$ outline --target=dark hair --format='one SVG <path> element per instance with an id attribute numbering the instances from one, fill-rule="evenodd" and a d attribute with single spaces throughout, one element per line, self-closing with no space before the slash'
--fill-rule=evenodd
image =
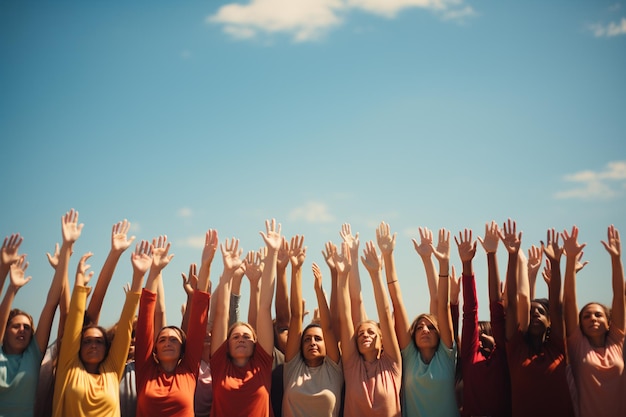
<path id="1" fill-rule="evenodd" d="M 176 326 L 170 325 L 171 326 L 166 326 L 164 327 L 158 332 L 155 340 L 157 340 L 159 336 L 164 330 L 169 329 L 170 329 L 176 332 L 179 336 L 181 340 L 181 344 L 180 357 L 182 359 L 184 355 L 185 351 L 186 341 L 186 333 L 180 328 Z M 155 359 L 159 359 L 157 358 L 156 357 L 156 344 L 155 342 L 153 349 L 153 354 L 155 355 Z"/>
<path id="2" fill-rule="evenodd" d="M 547 315 L 548 313 L 548 316 L 550 311 L 549 304 L 549 300 L 546 298 L 536 298 L 531 301 L 531 305 L 534 302 L 541 304 L 544 309 L 545 309 Z"/>
<path id="3" fill-rule="evenodd" d="M 82 341 L 84 337 L 85 332 L 90 329 L 94 328 L 99 330 L 103 337 L 105 344 L 105 353 L 104 357 L 105 359 L 108 355 L 111 345 L 111 341 L 106 330 L 102 327 L 95 324 L 90 324 L 83 327 L 81 331 L 81 349 L 82 347 Z M 83 362 L 81 355 L 79 349 L 79 359 Z"/>
<path id="4" fill-rule="evenodd" d="M 478 325 L 479 331 L 480 333 L 484 333 L 490 336 L 494 335 L 493 334 L 491 323 L 490 321 L 478 321 Z"/>
<path id="5" fill-rule="evenodd" d="M 610 327 L 611 317 L 611 310 L 605 305 L 601 303 L 597 302 L 589 302 L 581 308 L 581 309 L 578 316 L 579 322 L 579 326 L 582 332 L 583 327 L 582 326 L 582 319 L 583 313 L 585 309 L 592 305 L 596 305 L 600 306 L 603 310 L 607 319 L 607 323 Z"/>
<path id="6" fill-rule="evenodd" d="M 300 343 L 300 353 L 304 360 L 303 352 L 302 349 L 304 341 L 304 337 L 307 331 L 312 328 L 317 328 L 322 329 L 321 325 L 317 323 L 311 323 L 305 327 L 302 332 L 302 335 Z"/>

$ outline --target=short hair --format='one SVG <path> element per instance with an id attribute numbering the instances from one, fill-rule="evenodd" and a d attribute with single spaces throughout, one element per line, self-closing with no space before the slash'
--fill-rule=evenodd
<path id="1" fill-rule="evenodd" d="M 305 327 L 302 332 L 302 335 L 300 343 L 300 352 L 302 356 L 303 354 L 302 349 L 304 341 L 304 336 L 309 329 L 313 328 L 317 328 L 322 329 L 321 325 L 317 323 L 311 323 Z M 323 334 L 323 329 L 322 332 Z"/>
<path id="2" fill-rule="evenodd" d="M 585 304 L 581 309 L 578 316 L 579 322 L 579 326 L 582 332 L 582 319 L 583 313 L 585 309 L 592 305 L 596 305 L 600 306 L 603 310 L 607 318 L 607 324 L 610 325 L 611 319 L 611 310 L 605 305 L 601 303 L 597 302 L 590 302 L 586 304 Z"/>
<path id="3" fill-rule="evenodd" d="M 24 316 L 29 320 L 31 328 L 31 337 L 34 337 L 35 331 L 34 322 L 32 316 L 26 312 L 22 310 L 15 308 L 10 311 L 6 324 L 5 329 L 6 330 L 9 326 L 12 320 L 17 316 L 22 315 Z M 7 332 L 5 331 L 4 337 L 2 343 L 4 346 L 7 335 Z"/>

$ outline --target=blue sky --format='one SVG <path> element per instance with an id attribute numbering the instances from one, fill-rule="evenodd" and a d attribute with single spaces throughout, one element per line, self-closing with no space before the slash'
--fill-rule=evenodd
<path id="1" fill-rule="evenodd" d="M 303 296 L 314 303 L 310 262 L 324 263 L 320 253 L 326 241 L 340 242 L 341 223 L 349 222 L 363 244 L 374 237 L 376 225 L 385 220 L 397 234 L 396 261 L 410 316 L 426 311 L 428 303 L 423 268 L 411 242 L 421 225 L 434 230 L 445 227 L 456 233 L 467 226 L 482 236 L 486 221 L 516 219 L 526 248 L 539 242 L 551 226 L 561 230 L 578 224 L 588 264 L 578 280 L 579 303 L 595 300 L 611 304 L 609 256 L 600 244 L 610 223 L 626 233 L 624 210 L 626 187 L 626 2 L 588 0 L 511 2 L 459 0 L 257 0 L 247 1 L 131 2 L 49 2 L 5 1 L 0 6 L 0 133 L 4 165 L 1 237 L 18 231 L 26 238 L 21 248 L 28 256 L 33 281 L 21 290 L 13 304 L 38 316 L 52 275 L 45 256 L 60 239 L 60 218 L 68 209 L 76 207 L 85 226 L 70 267 L 72 276 L 81 253 L 95 252 L 90 264 L 98 272 L 109 250 L 111 225 L 125 218 L 131 221 L 138 240 L 168 234 L 175 257 L 164 273 L 169 321 L 177 325 L 184 295 L 179 274 L 198 261 L 205 230 L 217 228 L 221 239 L 238 236 L 245 251 L 259 249 L 265 218 L 277 218 L 285 235 L 304 234 L 308 252 Z M 130 251 L 121 259 L 105 302 L 102 324 L 113 324 L 121 310 L 122 286 L 131 276 Z M 480 248 L 475 261 L 482 318 L 487 318 L 486 257 Z M 368 312 L 375 315 L 370 279 L 360 266 Z M 223 266 L 217 256 L 211 276 L 215 282 Z M 506 256 L 500 246 L 500 265 L 503 278 Z M 461 266 L 453 244 L 453 264 Z M 538 283 L 538 295 L 546 295 L 544 284 Z"/>

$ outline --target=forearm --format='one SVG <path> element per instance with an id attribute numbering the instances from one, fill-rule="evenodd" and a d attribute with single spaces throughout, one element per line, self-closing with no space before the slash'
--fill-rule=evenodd
<path id="1" fill-rule="evenodd" d="M 420 256 L 422 260 L 424 267 L 426 275 L 430 298 L 430 303 L 429 312 L 434 315 L 437 315 L 437 306 L 438 302 L 437 277 L 436 267 L 434 261 L 431 256 L 424 257 Z"/>
<path id="2" fill-rule="evenodd" d="M 290 321 L 290 303 L 289 301 L 286 269 L 285 267 L 277 268 L 275 310 L 276 323 L 280 326 L 287 326 Z"/>
<path id="3" fill-rule="evenodd" d="M 19 288 L 9 285 L 2 301 L 0 304 L 0 341 L 3 341 L 4 335 L 7 325 L 8 318 L 10 313 L 13 301 L 19 289 Z"/>
<path id="4" fill-rule="evenodd" d="M 488 278 L 489 296 L 490 302 L 500 301 L 502 296 L 500 290 L 500 280 L 497 260 L 496 253 L 487 253 L 488 274 Z"/>
<path id="5" fill-rule="evenodd" d="M 117 264 L 122 253 L 121 251 L 117 251 L 111 250 L 106 259 L 98 278 L 87 308 L 87 315 L 94 323 L 98 323 L 103 301 Z"/>
<path id="6" fill-rule="evenodd" d="M 623 331 L 626 326 L 626 305 L 625 307 L 626 300 L 624 296 L 625 292 L 624 271 L 620 255 L 611 255 L 612 271 L 613 302 L 612 305 L 612 316 L 611 320 L 613 324 Z"/>

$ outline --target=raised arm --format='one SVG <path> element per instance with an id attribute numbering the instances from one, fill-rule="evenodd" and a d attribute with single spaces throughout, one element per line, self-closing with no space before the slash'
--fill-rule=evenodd
<path id="1" fill-rule="evenodd" d="M 211 354 L 212 356 L 227 339 L 228 325 L 228 321 L 231 287 L 231 281 L 235 270 L 241 265 L 242 261 L 240 258 L 242 251 L 239 247 L 239 240 L 233 237 L 232 241 L 226 240 L 224 244 L 220 244 L 220 249 L 222 253 L 224 268 L 219 284 L 214 295 L 216 304 L 212 330 Z"/>
<path id="2" fill-rule="evenodd" d="M 194 291 L 197 289 L 197 284 L 198 280 L 197 273 L 197 266 L 195 263 L 191 263 L 189 269 L 188 275 L 181 273 L 182 278 L 183 282 L 183 288 L 187 296 L 187 300 L 185 305 L 182 319 L 181 324 L 181 329 L 185 332 L 187 332 L 191 310 L 192 299 Z"/>
<path id="3" fill-rule="evenodd" d="M 10 271 L 10 268 L 13 263 L 18 261 L 19 257 L 18 250 L 23 240 L 19 233 L 16 233 L 4 238 L 3 244 L 0 253 L 0 296 L 3 290 L 5 281 Z"/>
<path id="4" fill-rule="evenodd" d="M 389 224 L 382 222 L 376 230 L 376 237 L 378 246 L 381 251 L 383 262 L 385 269 L 386 281 L 393 307 L 394 322 L 394 327 L 399 349 L 403 349 L 411 342 L 409 318 L 405 308 L 395 266 L 395 259 L 393 255 L 393 251 L 395 247 L 396 234 L 391 235 Z"/>
<path id="5" fill-rule="evenodd" d="M 290 257 L 290 246 L 285 237 L 283 237 L 278 253 L 277 260 L 276 291 L 275 304 L 275 315 L 276 327 L 279 329 L 290 326 L 290 304 L 288 292 L 287 276 L 286 272 Z"/>
<path id="6" fill-rule="evenodd" d="M 478 306 L 475 281 L 472 262 L 476 252 L 476 242 L 472 238 L 472 231 L 465 228 L 464 232 L 460 232 L 458 237 L 454 237 L 462 264 L 463 298 L 464 302 L 463 309 L 463 329 L 461 350 L 462 356 L 468 359 L 470 355 L 477 351 L 478 347 Z M 487 246 L 493 245 L 493 236 L 486 234 Z M 496 247 L 499 238 L 496 235 L 495 240 Z M 479 240 L 485 245 L 484 241 L 479 236 Z"/>
<path id="7" fill-rule="evenodd" d="M 487 255 L 488 273 L 488 280 L 489 298 L 490 302 L 501 301 L 502 297 L 500 286 L 500 279 L 496 255 L 499 241 L 500 241 L 500 231 L 498 225 L 495 221 L 485 224 L 485 238 L 477 237 L 480 242 Z"/>
<path id="8" fill-rule="evenodd" d="M 564 252 L 566 256 L 566 264 L 564 280 L 563 307 L 563 312 L 565 325 L 566 337 L 570 336 L 576 332 L 578 328 L 578 312 L 576 290 L 576 266 L 578 258 L 585 244 L 579 245 L 577 240 L 579 231 L 577 227 L 573 226 L 570 234 L 566 229 L 562 232 Z"/>
<path id="9" fill-rule="evenodd" d="M 542 243 L 542 248 L 551 265 L 551 275 L 549 287 L 549 306 L 551 337 L 560 338 L 564 337 L 564 328 L 561 298 L 561 280 L 560 261 L 563 251 L 563 247 L 559 246 L 559 234 L 553 229 L 549 229 L 547 233 L 547 244 Z"/>
<path id="10" fill-rule="evenodd" d="M 612 224 L 608 229 L 608 237 L 606 242 L 602 241 L 603 245 L 611 257 L 612 271 L 612 276 L 613 298 L 611 314 L 611 326 L 615 326 L 623 332 L 625 328 L 626 317 L 625 316 L 625 299 L 622 295 L 625 293 L 624 272 L 621 257 L 621 242 L 618 230 Z"/>
<path id="11" fill-rule="evenodd" d="M 302 268 L 306 255 L 306 247 L 303 246 L 304 236 L 295 235 L 291 240 L 289 247 L 289 257 L 292 267 L 291 290 L 291 298 L 290 303 L 291 309 L 287 345 L 285 353 L 285 361 L 289 361 L 300 353 L 300 347 L 302 332 L 303 309 L 302 286 Z"/>
<path id="12" fill-rule="evenodd" d="M 0 344 L 4 339 L 4 335 L 6 330 L 8 319 L 12 306 L 13 301 L 19 289 L 30 281 L 31 277 L 25 277 L 25 271 L 28 267 L 28 263 L 25 259 L 27 255 L 21 255 L 16 261 L 11 264 L 10 269 L 10 281 L 5 295 L 0 306 Z M 8 352 L 11 353 L 18 353 L 16 352 Z"/>
<path id="13" fill-rule="evenodd" d="M 337 247 L 330 241 L 325 244 L 325 248 L 322 252 L 323 257 L 329 268 L 331 273 L 331 287 L 330 304 L 329 308 L 330 312 L 330 318 L 332 325 L 332 327 L 336 340 L 339 341 L 341 336 L 340 333 L 340 321 L 338 304 L 338 287 L 337 276 L 338 278 L 337 270 L 334 264 L 333 258 L 333 254 L 336 253 Z"/>
<path id="14" fill-rule="evenodd" d="M 363 302 L 362 291 L 358 263 L 356 260 L 351 267 L 349 277 L 349 286 L 353 323 L 355 326 L 363 321 L 367 320 L 367 314 Z M 348 245 L 351 259 L 358 260 L 359 243 L 358 232 L 353 236 L 351 232 L 351 225 L 347 223 L 343 223 L 340 235 L 345 243 Z"/>
<path id="15" fill-rule="evenodd" d="M 438 288 L 438 313 L 437 317 L 440 327 L 440 334 L 441 342 L 449 349 L 453 347 L 454 338 L 449 299 L 449 268 L 450 246 L 450 232 L 442 228 L 439 231 L 437 248 L 433 247 L 433 255 L 439 260 L 439 280 L 437 284 Z"/>
<path id="16" fill-rule="evenodd" d="M 420 244 L 414 239 L 412 239 L 415 249 L 422 261 L 425 269 L 430 297 L 430 305 L 429 312 L 436 316 L 438 313 L 438 309 L 437 305 L 438 301 L 437 276 L 436 267 L 432 257 L 433 251 L 432 245 L 433 241 L 433 236 L 432 231 L 427 228 L 423 228 L 419 227 L 420 240 Z"/>
<path id="17" fill-rule="evenodd" d="M 271 310 L 274 294 L 276 270 L 276 264 L 278 255 L 278 251 L 282 242 L 281 232 L 281 225 L 274 220 L 266 220 L 266 233 L 260 232 L 267 248 L 267 253 L 261 279 L 261 286 L 257 324 L 258 343 L 265 352 L 271 355 L 273 351 L 274 343 L 274 333 Z"/>
<path id="18" fill-rule="evenodd" d="M 245 259 L 245 272 L 250 284 L 250 296 L 248 312 L 248 322 L 256 331 L 260 294 L 260 282 L 264 267 L 265 249 L 264 249 L 257 252 L 249 251 Z"/>
<path id="19" fill-rule="evenodd" d="M 319 322 L 322 328 L 325 342 L 327 356 L 336 363 L 338 363 L 340 359 L 340 353 L 338 345 L 338 341 L 332 328 L 330 312 L 327 302 L 325 293 L 322 286 L 322 274 L 318 265 L 314 263 L 312 265 L 312 269 L 315 281 L 314 286 L 315 291 L 318 304 L 318 308 L 315 310 L 319 315 Z M 315 316 L 313 320 L 315 321 Z"/>
<path id="20" fill-rule="evenodd" d="M 536 298 L 535 294 L 536 286 L 536 280 L 542 263 L 543 253 L 541 249 L 534 245 L 532 245 L 528 252 L 527 271 L 528 275 L 529 289 L 529 297 L 531 301 Z"/>
<path id="21" fill-rule="evenodd" d="M 522 233 L 517 234 L 516 229 L 516 223 L 509 218 L 500 232 L 500 237 L 509 255 L 508 260 L 506 282 L 507 305 L 506 336 L 507 340 L 511 340 L 519 327 L 523 333 L 528 329 L 528 318 L 523 326 L 519 321 L 518 314 L 518 273 L 519 251 L 521 244 L 521 239 Z M 528 312 L 527 314 L 530 318 L 530 305 L 528 304 Z"/>
<path id="22" fill-rule="evenodd" d="M 350 252 L 347 244 L 344 241 L 341 245 L 341 252 L 333 252 L 333 262 L 336 268 L 338 275 L 337 284 L 338 282 L 338 308 L 340 320 L 340 340 L 343 358 L 351 358 L 358 354 L 357 348 L 354 339 L 354 334 L 355 330 L 351 310 L 351 303 L 349 291 L 349 273 L 351 266 Z"/>

